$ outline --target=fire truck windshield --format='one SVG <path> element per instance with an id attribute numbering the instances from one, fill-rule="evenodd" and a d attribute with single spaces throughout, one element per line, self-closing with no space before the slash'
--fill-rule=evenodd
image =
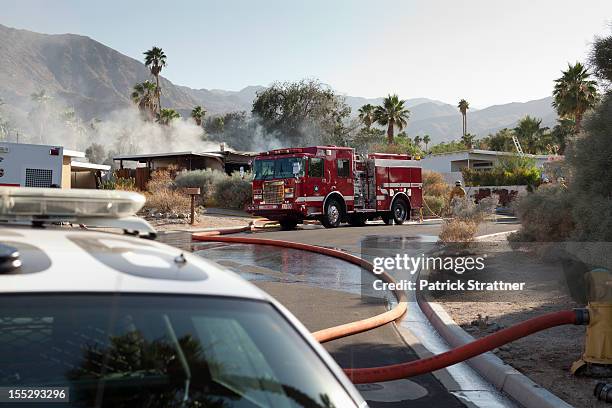
<path id="1" fill-rule="evenodd" d="M 298 177 L 304 177 L 304 158 L 298 157 L 286 157 L 288 158 L 266 159 L 254 160 L 254 170 L 255 174 L 254 179 L 257 180 L 280 179 Z"/>

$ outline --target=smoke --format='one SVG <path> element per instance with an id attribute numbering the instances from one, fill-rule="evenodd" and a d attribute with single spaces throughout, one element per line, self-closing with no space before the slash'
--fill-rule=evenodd
<path id="1" fill-rule="evenodd" d="M 6 129 L 0 135 L 7 141 L 38 144 L 61 145 L 68 149 L 84 151 L 94 143 L 102 146 L 107 153 L 118 154 L 137 154 L 185 151 L 219 151 L 219 143 L 205 140 L 205 131 L 190 118 L 178 118 L 165 126 L 144 118 L 136 106 L 128 106 L 111 112 L 101 118 L 86 122 L 81 119 L 69 105 L 62 102 L 59 98 L 50 96 L 43 92 L 17 104 L 6 104 L 1 107 L 0 116 Z M 231 146 L 225 147 L 231 150 Z"/>
<path id="2" fill-rule="evenodd" d="M 137 154 L 186 151 L 214 151 L 219 150 L 219 144 L 203 140 L 204 130 L 189 119 L 180 118 L 172 121 L 167 125 L 163 125 L 150 121 L 145 121 L 139 111 L 134 107 L 111 112 L 107 119 L 93 125 L 94 130 L 93 134 L 94 138 L 89 141 L 97 143 L 119 154 Z"/>

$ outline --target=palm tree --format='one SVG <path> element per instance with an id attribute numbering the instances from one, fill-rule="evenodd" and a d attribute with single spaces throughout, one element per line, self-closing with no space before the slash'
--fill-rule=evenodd
<path id="1" fill-rule="evenodd" d="M 31 98 L 36 104 L 35 108 L 29 113 L 30 119 L 34 121 L 38 121 L 39 127 L 39 139 L 41 144 L 45 142 L 45 125 L 48 119 L 49 113 L 49 102 L 52 98 L 48 95 L 44 89 L 43 89 L 37 93 L 32 93 Z"/>
<path id="2" fill-rule="evenodd" d="M 161 109 L 161 111 L 157 119 L 159 123 L 163 125 L 167 125 L 174 120 L 180 118 L 180 115 L 176 110 L 168 108 L 164 108 L 166 109 Z"/>
<path id="3" fill-rule="evenodd" d="M 423 142 L 425 143 L 426 147 L 426 152 L 428 149 L 428 145 L 431 141 L 431 139 L 429 135 L 427 134 L 425 134 L 423 138 Z"/>
<path id="4" fill-rule="evenodd" d="M 513 129 L 522 146 L 525 149 L 527 153 L 535 154 L 544 133 L 548 128 L 541 128 L 542 119 L 540 119 L 527 115 L 519 121 L 518 126 Z"/>
<path id="5" fill-rule="evenodd" d="M 369 130 L 371 126 L 374 122 L 374 115 L 376 107 L 371 104 L 365 104 L 358 110 L 359 114 L 359 118 L 366 127 Z"/>
<path id="6" fill-rule="evenodd" d="M 406 126 L 410 113 L 408 109 L 404 107 L 405 100 L 400 100 L 398 96 L 396 94 L 387 96 L 383 101 L 383 105 L 375 107 L 374 116 L 374 121 L 383 126 L 387 126 L 387 136 L 389 145 L 393 143 L 394 133 L 394 128 L 397 124 L 398 129 L 401 130 Z"/>
<path id="7" fill-rule="evenodd" d="M 205 109 L 198 105 L 193 108 L 191 112 L 191 116 L 199 127 L 202 125 L 203 118 L 205 117 L 206 111 Z"/>
<path id="8" fill-rule="evenodd" d="M 145 64 L 150 70 L 151 74 L 155 77 L 156 81 L 156 91 L 158 110 L 158 114 L 162 115 L 161 114 L 161 90 L 159 82 L 159 76 L 163 67 L 166 67 L 166 56 L 164 52 L 161 48 L 154 46 L 149 51 L 144 52 L 145 58 Z"/>
<path id="9" fill-rule="evenodd" d="M 462 115 L 463 123 L 462 121 L 463 131 L 463 136 L 465 136 L 467 132 L 467 111 L 469 108 L 469 104 L 465 99 L 461 99 L 458 104 L 458 107 Z"/>
<path id="10" fill-rule="evenodd" d="M 596 81 L 590 79 L 591 75 L 585 67 L 578 62 L 574 65 L 568 64 L 568 69 L 562 72 L 562 77 L 556 80 L 553 92 L 553 107 L 555 107 L 560 117 L 573 119 L 575 123 L 576 131 L 580 130 L 581 123 L 584 113 L 596 103 L 598 99 L 596 85 Z"/>
<path id="11" fill-rule="evenodd" d="M 461 137 L 461 140 L 466 147 L 468 149 L 472 149 L 474 144 L 475 139 L 475 135 L 474 135 L 467 133 Z"/>
<path id="12" fill-rule="evenodd" d="M 423 140 L 421 136 L 418 135 L 414 137 L 414 142 L 415 146 L 420 147 L 420 144 Z"/>
<path id="13" fill-rule="evenodd" d="M 147 80 L 142 83 L 139 83 L 134 86 L 131 96 L 132 101 L 135 103 L 142 112 L 146 112 L 152 119 L 157 110 L 157 91 L 156 93 L 157 86 L 153 83 Z"/>

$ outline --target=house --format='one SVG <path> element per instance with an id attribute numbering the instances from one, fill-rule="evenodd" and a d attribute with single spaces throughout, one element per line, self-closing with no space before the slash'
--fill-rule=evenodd
<path id="1" fill-rule="evenodd" d="M 66 149 L 62 146 L 30 144 L 6 142 L 0 142 L 0 186 L 45 187 L 78 188 L 99 188 L 102 177 L 111 169 L 108 165 L 89 163 L 85 157 L 85 152 Z"/>
<path id="2" fill-rule="evenodd" d="M 431 154 L 426 156 L 421 159 L 421 164 L 423 169 L 441 173 L 450 184 L 457 180 L 463 180 L 461 170 L 465 167 L 476 170 L 486 170 L 492 168 L 504 158 L 513 157 L 519 157 L 518 153 L 474 149 L 451 152 Z M 543 164 L 561 156 L 524 154 L 524 157 L 535 159 L 536 166 L 542 168 Z"/>
<path id="3" fill-rule="evenodd" d="M 250 171 L 252 166 L 252 162 L 257 153 L 249 152 L 240 152 L 225 150 L 222 144 L 220 151 L 204 152 L 188 151 L 125 155 L 114 156 L 113 160 L 119 164 L 117 173 L 119 177 L 135 179 L 136 185 L 139 189 L 144 190 L 149 179 L 151 172 L 160 169 L 164 169 L 172 166 L 179 170 L 194 170 L 211 169 L 221 171 L 230 174 L 241 169 L 245 171 Z"/>

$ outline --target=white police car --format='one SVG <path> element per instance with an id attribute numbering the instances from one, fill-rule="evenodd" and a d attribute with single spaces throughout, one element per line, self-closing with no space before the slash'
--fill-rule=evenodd
<path id="1" fill-rule="evenodd" d="M 328 354 L 293 316 L 271 297 L 231 272 L 201 258 L 151 240 L 66 226 L 65 222 L 121 228 L 134 234 L 154 234 L 150 226 L 132 215 L 145 203 L 143 197 L 134 193 L 103 191 L 0 188 L 0 401 L 40 400 L 41 396 L 47 397 L 46 402 L 61 401 L 70 406 L 123 407 L 331 407 L 342 408 L 367 406 L 356 389 Z"/>

